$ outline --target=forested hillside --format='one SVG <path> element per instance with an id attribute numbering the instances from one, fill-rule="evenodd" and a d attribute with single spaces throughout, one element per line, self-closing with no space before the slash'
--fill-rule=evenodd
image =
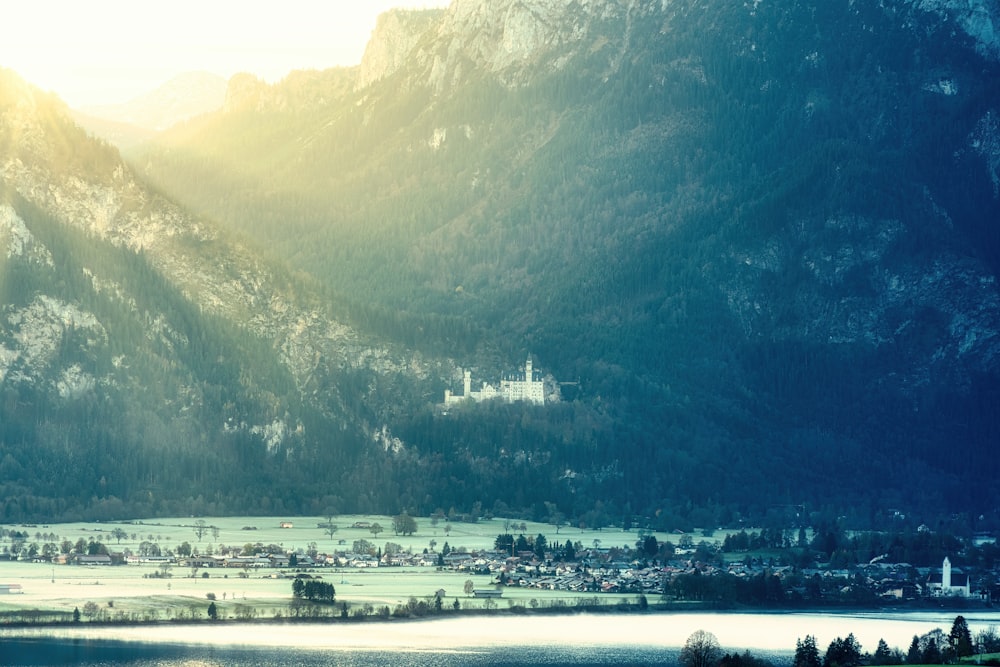
<path id="1" fill-rule="evenodd" d="M 367 342 L 327 363 L 328 350 L 289 360 L 281 336 L 245 326 L 252 313 L 220 313 L 218 341 L 243 340 L 236 357 L 303 427 L 282 463 L 264 465 L 220 453 L 218 465 L 239 462 L 248 496 L 278 498 L 287 510 L 331 504 L 342 510 L 526 514 L 538 519 L 559 515 L 598 526 L 635 514 L 662 528 L 715 524 L 805 510 L 872 526 L 900 507 L 917 522 L 957 513 L 996 522 L 1000 391 L 1000 196 L 998 190 L 1000 71 L 996 58 L 957 17 L 928 3 L 673 2 L 668 4 L 459 2 L 392 29 L 418 31 L 392 42 L 415 46 L 380 75 L 369 68 L 296 73 L 275 86 L 236 76 L 223 111 L 183 124 L 127 159 L 136 174 L 198 216 L 199 224 L 247 242 L 282 281 Z M 472 367 L 483 380 L 511 371 L 529 352 L 549 378 L 574 382 L 557 404 L 436 407 L 445 388 L 458 389 L 457 367 Z M 227 441 L 220 413 L 204 405 L 205 444 Z M 229 488 L 200 471 L 214 496 L 231 512 L 257 500 L 234 501 Z M 248 414 L 275 414 L 251 391 Z M 163 287 L 190 296 L 169 274 Z M 345 434 L 332 451 L 325 446 L 330 432 Z"/>

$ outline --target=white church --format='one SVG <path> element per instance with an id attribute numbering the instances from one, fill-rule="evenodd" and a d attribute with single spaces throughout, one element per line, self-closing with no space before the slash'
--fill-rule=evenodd
<path id="1" fill-rule="evenodd" d="M 949 558 L 945 556 L 940 573 L 931 573 L 927 580 L 927 587 L 930 594 L 934 596 L 945 597 L 969 597 L 971 593 L 969 576 L 960 572 L 953 572 Z"/>
<path id="2" fill-rule="evenodd" d="M 480 389 L 476 391 L 472 391 L 471 371 L 465 369 L 463 391 L 461 395 L 452 394 L 451 390 L 445 390 L 445 405 L 453 404 L 468 400 L 479 402 L 498 398 L 507 402 L 524 401 L 539 405 L 544 405 L 544 382 L 540 379 L 535 379 L 530 354 L 525 364 L 523 377 L 510 377 L 501 380 L 499 387 L 483 382 Z"/>

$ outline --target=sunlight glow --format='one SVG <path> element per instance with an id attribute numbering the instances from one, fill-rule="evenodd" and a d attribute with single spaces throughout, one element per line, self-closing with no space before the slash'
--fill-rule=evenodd
<path id="1" fill-rule="evenodd" d="M 249 72 L 273 82 L 295 69 L 317 69 L 358 64 L 379 14 L 394 7 L 444 7 L 448 0 L 325 0 L 175 0 L 171 2 L 135 2 L 131 0 L 97 0 L 72 4 L 60 0 L 36 0 L 3 7 L 4 36 L 0 43 L 0 67 L 8 67 L 36 86 L 56 92 L 73 107 L 122 102 L 152 90 L 179 73 L 204 70 L 227 77 L 239 72 Z"/>

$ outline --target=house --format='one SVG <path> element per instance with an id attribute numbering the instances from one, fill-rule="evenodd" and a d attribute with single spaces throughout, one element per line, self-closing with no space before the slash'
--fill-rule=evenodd
<path id="1" fill-rule="evenodd" d="M 5 594 L 23 594 L 23 588 L 21 584 L 0 584 L 0 595 Z"/>
<path id="2" fill-rule="evenodd" d="M 503 590 L 499 589 L 473 589 L 473 596 L 476 598 L 498 598 L 502 597 Z"/>
<path id="3" fill-rule="evenodd" d="M 941 571 L 929 574 L 927 581 L 927 588 L 930 595 L 938 597 L 970 597 L 971 589 L 969 577 L 961 571 L 953 571 L 949 558 L 945 557 L 943 561 Z"/>
<path id="4" fill-rule="evenodd" d="M 294 526 L 293 522 L 285 521 L 279 523 L 279 528 L 284 529 L 290 529 L 294 527 Z"/>
<path id="5" fill-rule="evenodd" d="M 97 555 L 78 555 L 76 561 L 78 565 L 91 566 L 108 566 L 112 565 L 112 560 L 110 556 L 106 554 L 101 554 Z"/>

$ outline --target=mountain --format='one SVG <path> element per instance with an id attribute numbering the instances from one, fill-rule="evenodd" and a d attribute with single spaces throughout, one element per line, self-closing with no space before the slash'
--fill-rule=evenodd
<path id="1" fill-rule="evenodd" d="M 225 78 L 206 72 L 187 72 L 174 77 L 153 91 L 122 103 L 84 107 L 73 112 L 76 122 L 94 134 L 107 139 L 124 148 L 129 148 L 148 139 L 157 133 L 191 118 L 220 109 L 224 101 L 228 83 Z"/>
<path id="2" fill-rule="evenodd" d="M 758 520 L 847 516 L 852 525 L 885 525 L 895 508 L 927 523 L 957 517 L 967 527 L 996 526 L 1000 387 L 1000 147 L 997 10 L 995 2 L 867 2 L 809 6 L 787 0 L 738 4 L 709 0 L 646 4 L 608 0 L 457 0 L 447 10 L 384 16 L 360 67 L 295 74 L 273 86 L 243 75 L 231 79 L 222 109 L 175 127 L 121 168 L 127 182 L 177 214 L 149 216 L 145 202 L 81 215 L 88 235 L 132 251 L 199 315 L 213 317 L 220 346 L 232 336 L 246 346 L 228 377 L 262 380 L 213 383 L 217 404 L 171 415 L 210 425 L 200 442 L 244 474 L 239 501 L 204 474 L 205 496 L 228 511 L 269 507 L 354 510 L 559 515 L 600 526 L 634 513 L 659 529 Z M 33 234 L 29 203 L 54 220 L 73 221 L 98 202 L 127 201 L 98 188 L 85 160 L 71 175 L 59 160 L 24 176 L 22 166 L 66 132 L 29 142 L 21 119 L 5 135 L 25 152 L 0 173 L 17 198 L 14 210 Z M 552 387 L 563 380 L 563 401 L 542 406 L 494 403 L 440 410 L 444 389 L 459 389 L 461 366 L 488 381 L 514 369 L 530 352 Z M 303 457 L 270 458 L 264 474 L 250 473 L 224 444 L 233 400 L 249 401 L 232 423 L 265 426 L 280 410 L 261 407 L 276 400 Z M 302 322 L 343 337 L 317 336 L 294 358 L 285 352 Z M 59 412 L 37 415 L 25 426 L 36 440 L 49 438 Z M 118 496 L 126 508 L 157 513 L 131 490 Z M 328 431 L 344 435 L 336 454 L 321 455 Z M 190 489 L 176 489 L 173 508 L 197 503 Z M 190 342 L 206 324 L 191 318 L 183 330 Z M 116 245 L 108 231 L 126 228 L 132 241 Z M 263 437 L 248 426 L 243 436 L 264 452 Z M 20 341 L 15 318 L 7 316 L 7 341 Z M 57 387 L 61 371 L 51 368 L 44 386 Z M 187 220 L 182 235 L 164 220 Z"/>

